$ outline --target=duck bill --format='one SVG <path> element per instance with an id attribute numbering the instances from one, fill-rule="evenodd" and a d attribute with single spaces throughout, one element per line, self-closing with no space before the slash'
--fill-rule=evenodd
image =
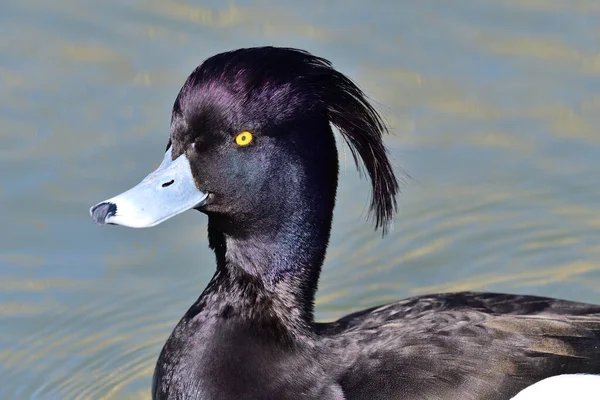
<path id="1" fill-rule="evenodd" d="M 166 153 L 162 162 L 159 167 L 145 178 L 137 185 L 125 192 L 97 204 L 90 209 L 90 213 L 95 223 L 100 226 L 107 224 L 120 225 L 135 228 L 142 228 L 155 226 L 166 220 L 187 210 L 200 206 L 206 201 L 208 194 L 201 192 L 196 186 L 187 157 L 183 154 L 173 161 L 171 157 L 172 148 L 169 148 Z"/>

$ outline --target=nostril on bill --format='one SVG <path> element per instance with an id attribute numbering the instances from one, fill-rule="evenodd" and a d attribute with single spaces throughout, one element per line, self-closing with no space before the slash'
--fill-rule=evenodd
<path id="1" fill-rule="evenodd" d="M 162 186 L 164 188 L 169 186 L 173 184 L 174 182 L 174 180 L 171 180 L 171 181 L 163 183 Z"/>
<path id="2" fill-rule="evenodd" d="M 117 208 L 116 204 L 109 202 L 104 202 L 96 205 L 90 211 L 91 216 L 95 223 L 99 226 L 106 224 L 106 220 L 109 216 L 113 216 L 117 213 Z"/>

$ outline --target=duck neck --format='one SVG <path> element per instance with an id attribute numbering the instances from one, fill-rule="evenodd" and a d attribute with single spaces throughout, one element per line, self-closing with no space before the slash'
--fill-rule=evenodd
<path id="1" fill-rule="evenodd" d="M 310 333 L 314 319 L 313 308 L 321 267 L 325 257 L 331 224 L 331 216 L 308 215 L 311 213 L 298 213 L 282 225 L 274 232 L 264 232 L 240 236 L 227 234 L 217 229 L 209 217 L 209 242 L 216 255 L 217 263 L 217 271 L 209 287 L 209 291 L 221 293 L 230 299 L 229 303 L 235 310 L 237 316 L 253 323 L 263 323 L 287 332 L 300 333 Z"/>

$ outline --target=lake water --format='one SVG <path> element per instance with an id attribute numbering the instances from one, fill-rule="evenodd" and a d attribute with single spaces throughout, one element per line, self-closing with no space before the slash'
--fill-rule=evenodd
<path id="1" fill-rule="evenodd" d="M 394 232 L 383 239 L 365 222 L 369 185 L 359 179 L 347 150 L 340 149 L 342 163 L 341 182 L 331 244 L 318 293 L 317 316 L 324 321 L 358 309 L 409 296 L 436 291 L 481 290 L 536 294 L 600 303 L 600 4 L 597 0 L 307 1 L 279 1 L 85 0 L 2 0 L 0 10 L 0 399 L 148 399 L 152 372 L 159 351 L 177 321 L 197 297 L 214 271 L 214 259 L 206 240 L 206 216 L 190 212 L 149 230 L 95 226 L 87 213 L 90 206 L 135 184 L 160 162 L 167 139 L 172 102 L 188 74 L 206 57 L 234 48 L 269 44 L 304 48 L 331 61 L 369 93 L 394 129 L 386 141 L 405 182 Z"/>

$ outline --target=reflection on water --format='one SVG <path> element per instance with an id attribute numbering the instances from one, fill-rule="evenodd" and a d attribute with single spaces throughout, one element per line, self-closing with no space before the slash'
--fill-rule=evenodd
<path id="1" fill-rule="evenodd" d="M 394 232 L 383 240 L 365 222 L 368 187 L 357 176 L 346 151 L 341 150 L 342 176 L 332 240 L 318 298 L 318 318 L 331 319 L 350 311 L 415 294 L 438 291 L 485 290 L 539 294 L 600 303 L 600 84 L 599 21 L 600 5 L 596 0 L 483 0 L 371 2 L 355 1 L 316 2 L 300 9 L 291 1 L 236 2 L 161 0 L 123 2 L 7 0 L 0 9 L 0 69 L 0 190 L 2 238 L 0 251 L 0 399 L 131 399 L 148 398 L 154 361 L 172 327 L 206 284 L 215 263 L 206 243 L 206 218 L 198 213 L 169 221 L 154 230 L 96 229 L 86 212 L 89 206 L 136 183 L 159 161 L 166 142 L 172 101 L 189 72 L 207 56 L 232 48 L 267 44 L 300 47 L 329 58 L 370 93 L 394 129 L 388 141 L 399 171 L 409 172 Z"/>

